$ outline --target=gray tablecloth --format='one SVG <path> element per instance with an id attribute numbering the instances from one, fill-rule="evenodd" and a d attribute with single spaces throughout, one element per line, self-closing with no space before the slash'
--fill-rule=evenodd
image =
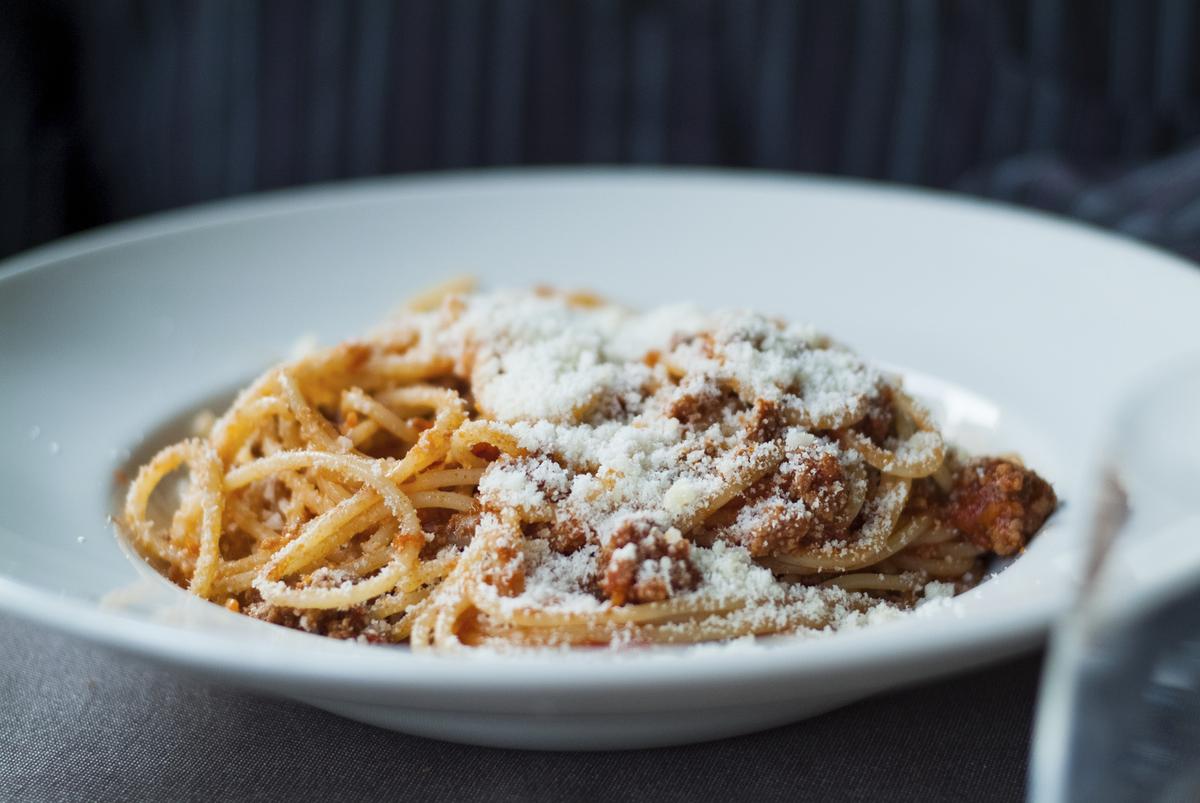
<path id="1" fill-rule="evenodd" d="M 744 799 L 983 801 L 1022 798 L 1040 657 L 1031 656 L 974 673 L 866 701 L 801 723 L 751 736 L 694 746 L 632 752 L 556 754 L 465 747 L 398 734 L 349 721 L 305 706 L 187 679 L 0 617 L 0 801 L 411 799 L 421 800 Z"/>

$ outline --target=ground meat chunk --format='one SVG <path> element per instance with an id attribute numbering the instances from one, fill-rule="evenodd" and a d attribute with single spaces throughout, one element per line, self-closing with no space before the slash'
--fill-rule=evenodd
<path id="1" fill-rule="evenodd" d="M 723 529 L 719 534 L 720 539 L 744 546 L 753 557 L 764 557 L 795 551 L 808 537 L 812 529 L 811 515 L 801 507 L 790 502 L 781 494 L 777 478 L 769 478 L 747 492 L 747 501 L 741 508 L 732 525 Z"/>
<path id="2" fill-rule="evenodd" d="M 374 640 L 370 635 L 364 632 L 370 621 L 365 614 L 363 606 L 356 606 L 346 611 L 332 610 L 301 610 L 275 606 L 259 602 L 247 606 L 246 613 L 251 616 L 273 624 L 339 639 L 351 639 L 364 635 L 369 640 Z"/>
<path id="3" fill-rule="evenodd" d="M 782 435 L 785 425 L 784 419 L 779 407 L 775 402 L 765 399 L 757 399 L 748 417 L 747 426 L 747 437 L 754 442 L 764 442 L 777 439 Z"/>
<path id="4" fill-rule="evenodd" d="M 558 553 L 566 555 L 573 554 L 595 538 L 595 531 L 590 525 L 578 518 L 560 515 L 551 523 L 537 523 L 527 524 L 524 528 L 524 535 L 528 538 L 539 538 L 547 541 L 551 549 Z"/>
<path id="5" fill-rule="evenodd" d="M 808 448 L 790 457 L 781 470 L 757 482 L 730 506 L 734 509 L 712 518 L 719 527 L 715 538 L 742 545 L 756 558 L 795 552 L 803 544 L 814 542 L 841 531 L 849 523 L 841 520 L 849 499 L 848 479 L 836 455 L 823 449 Z"/>
<path id="6" fill-rule="evenodd" d="M 942 518 L 965 535 L 973 544 L 1001 555 L 1011 555 L 1022 549 L 1030 538 L 1042 525 L 1057 506 L 1057 498 L 1051 486 L 1035 473 L 1014 462 L 997 458 L 981 458 L 965 464 L 954 477 L 954 483 L 942 512 Z"/>
<path id="7" fill-rule="evenodd" d="M 613 534 L 602 551 L 600 563 L 604 570 L 599 584 L 601 592 L 615 605 L 661 601 L 681 592 L 694 589 L 700 581 L 700 574 L 690 559 L 690 544 L 674 530 L 665 531 L 647 521 L 636 519 L 622 524 Z"/>
<path id="8" fill-rule="evenodd" d="M 730 389 L 713 380 L 697 380 L 686 383 L 680 387 L 667 405 L 666 414 L 683 424 L 702 429 L 717 421 L 726 410 L 734 409 L 740 403 L 737 395 Z"/>
<path id="9" fill-rule="evenodd" d="M 474 511 L 460 512 L 436 508 L 423 508 L 418 510 L 418 516 L 423 530 L 433 536 L 423 547 L 421 553 L 422 559 L 430 559 L 447 547 L 465 548 L 470 542 L 479 523 L 479 513 Z"/>
<path id="10" fill-rule="evenodd" d="M 868 402 L 866 414 L 852 429 L 864 435 L 877 445 L 882 445 L 890 434 L 895 420 L 894 395 L 892 388 L 887 385 L 881 385 L 879 393 Z"/>
<path id="11" fill-rule="evenodd" d="M 471 453 L 477 457 L 484 460 L 491 461 L 498 459 L 501 453 L 499 449 L 492 444 L 485 442 L 480 442 L 472 445 L 470 448 Z"/>
<path id="12" fill-rule="evenodd" d="M 836 455 L 828 451 L 805 450 L 798 460 L 790 461 L 796 464 L 790 474 L 789 490 L 791 498 L 802 502 L 820 524 L 832 524 L 847 504 L 848 490 L 846 486 L 847 480 L 841 464 Z"/>

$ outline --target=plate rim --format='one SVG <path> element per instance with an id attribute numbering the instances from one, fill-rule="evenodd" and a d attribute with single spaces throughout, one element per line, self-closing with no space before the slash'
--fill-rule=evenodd
<path id="1" fill-rule="evenodd" d="M 1193 276 L 1197 270 L 1188 260 L 1155 243 L 1139 240 L 1124 232 L 1108 229 L 1085 219 L 1068 217 L 1050 211 L 935 187 L 911 185 L 853 177 L 747 168 L 664 166 L 544 166 L 477 168 L 379 176 L 322 182 L 237 195 L 144 214 L 63 236 L 0 259 L 0 283 L 52 264 L 103 249 L 228 223 L 346 205 L 347 196 L 361 196 L 355 202 L 367 203 L 398 191 L 429 192 L 495 188 L 489 185 L 517 184 L 526 185 L 592 182 L 599 184 L 643 179 L 653 183 L 717 182 L 741 188 L 817 188 L 852 194 L 885 195 L 936 206 L 963 207 L 1103 239 L 1111 245 L 1133 249 Z"/>

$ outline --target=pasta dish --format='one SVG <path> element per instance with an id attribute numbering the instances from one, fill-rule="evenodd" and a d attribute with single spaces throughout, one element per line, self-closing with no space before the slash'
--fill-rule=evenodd
<path id="1" fill-rule="evenodd" d="M 121 522 L 128 538 L 152 566 L 193 594 L 254 618 L 330 636 L 430 648 L 688 643 L 843 627 L 967 589 L 982 580 L 987 558 L 1018 553 L 1057 506 L 1053 488 L 1014 458 L 970 458 L 946 445 L 926 410 L 904 392 L 901 383 L 810 328 L 747 312 L 709 313 L 685 305 L 638 312 L 583 294 L 546 290 L 479 293 L 454 284 L 419 298 L 367 336 L 305 355 L 265 372 L 198 435 L 163 449 L 142 467 L 128 489 Z"/>

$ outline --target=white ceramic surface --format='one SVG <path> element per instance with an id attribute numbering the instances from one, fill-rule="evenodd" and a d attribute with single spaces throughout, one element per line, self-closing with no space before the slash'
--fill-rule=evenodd
<path id="1" fill-rule="evenodd" d="M 280 194 L 179 212 L 70 239 L 8 261 L 0 276 L 0 609 L 188 673 L 291 697 L 385 727 L 464 742 L 540 748 L 634 747 L 709 739 L 791 721 L 872 693 L 1001 658 L 1035 644 L 1070 596 L 1092 436 L 1122 388 L 1155 365 L 1200 346 L 1200 272 L 1167 255 L 1084 228 L 963 199 L 827 181 L 705 173 L 553 171 L 374 182 Z M 950 434 L 980 448 L 1017 451 L 1053 481 L 1067 504 L 1021 559 L 953 604 L 861 631 L 732 647 L 614 654 L 604 652 L 440 657 L 328 640 L 255 622 L 191 599 L 124 554 L 108 523 L 117 471 L 171 435 L 186 413 L 232 389 L 280 357 L 306 332 L 328 342 L 365 329 L 405 295 L 434 279 L 469 272 L 493 286 L 543 282 L 592 288 L 641 306 L 689 298 L 706 305 L 747 306 L 814 322 L 868 356 L 908 370 L 915 390 L 933 402 Z"/>

